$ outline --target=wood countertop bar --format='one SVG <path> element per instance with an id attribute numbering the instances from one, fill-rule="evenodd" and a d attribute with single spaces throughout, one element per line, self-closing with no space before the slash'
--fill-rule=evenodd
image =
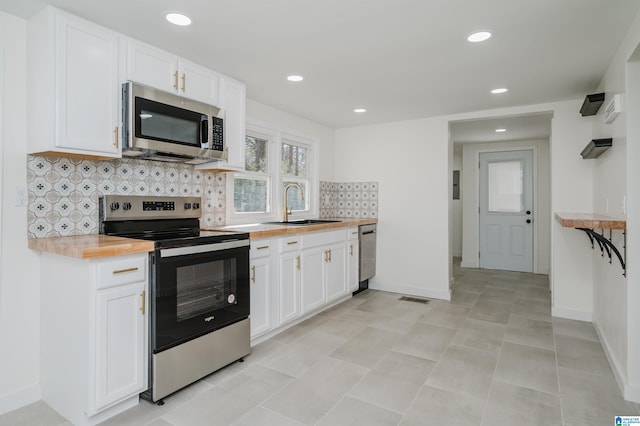
<path id="1" fill-rule="evenodd" d="M 218 231 L 249 232 L 251 239 L 273 237 L 310 232 L 326 231 L 369 224 L 377 224 L 378 218 L 368 219 L 349 219 L 339 218 L 333 219 L 329 218 L 328 220 L 335 220 L 339 222 L 304 225 L 266 224 L 262 223 L 239 225 L 231 225 L 219 227 L 215 227 L 203 228 L 203 230 Z"/>
<path id="2" fill-rule="evenodd" d="M 104 235 L 82 235 L 80 236 L 73 236 L 42 238 L 30 238 L 28 242 L 29 248 L 55 254 L 82 259 L 93 259 L 114 256 L 150 252 L 154 250 L 154 243 L 150 241 Z"/>
<path id="3" fill-rule="evenodd" d="M 626 220 L 622 219 L 617 219 L 603 215 L 597 214 L 575 213 L 555 213 L 556 220 L 564 227 L 595 229 L 607 229 L 626 230 Z"/>

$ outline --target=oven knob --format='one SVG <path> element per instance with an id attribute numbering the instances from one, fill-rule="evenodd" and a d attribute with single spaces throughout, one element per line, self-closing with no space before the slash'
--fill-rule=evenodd
<path id="1" fill-rule="evenodd" d="M 123 210 L 128 211 L 126 210 L 130 210 L 132 206 L 130 202 L 124 202 L 122 206 Z"/>
<path id="2" fill-rule="evenodd" d="M 184 209 L 188 210 L 191 209 L 192 205 L 191 203 L 184 203 Z"/>
<path id="3" fill-rule="evenodd" d="M 193 209 L 198 209 L 200 208 L 200 204 L 198 203 L 193 203 Z"/>
<path id="4" fill-rule="evenodd" d="M 111 212 L 112 211 L 114 211 L 119 209 L 119 207 L 120 207 L 118 202 L 112 202 L 110 205 Z"/>

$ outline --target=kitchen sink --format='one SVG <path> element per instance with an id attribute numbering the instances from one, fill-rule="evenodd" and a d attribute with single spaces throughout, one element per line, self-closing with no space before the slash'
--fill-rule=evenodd
<path id="1" fill-rule="evenodd" d="M 262 224 L 287 225 L 313 225 L 329 223 L 337 223 L 342 221 L 337 220 L 333 220 L 311 219 L 302 219 L 300 220 L 291 220 L 286 222 L 282 221 L 266 222 L 262 222 Z"/>

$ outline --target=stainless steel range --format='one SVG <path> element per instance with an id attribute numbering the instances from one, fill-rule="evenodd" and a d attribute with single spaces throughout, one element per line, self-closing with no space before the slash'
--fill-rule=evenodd
<path id="1" fill-rule="evenodd" d="M 100 221 L 100 233 L 154 241 L 155 249 L 150 255 L 150 318 L 149 389 L 141 396 L 154 402 L 245 356 L 250 353 L 249 298 L 249 234 L 200 231 L 201 201 L 200 197 L 168 197 L 107 195 L 99 199 Z"/>

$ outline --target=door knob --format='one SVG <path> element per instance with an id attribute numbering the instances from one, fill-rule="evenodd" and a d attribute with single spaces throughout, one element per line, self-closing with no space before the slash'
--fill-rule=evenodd
<path id="1" fill-rule="evenodd" d="M 531 213 L 530 209 L 529 211 L 528 209 L 526 212 L 527 215 L 530 215 Z"/>
<path id="2" fill-rule="evenodd" d="M 528 219 L 527 218 L 526 223 L 530 224 L 528 223 L 531 223 L 531 221 L 532 220 Z"/>

